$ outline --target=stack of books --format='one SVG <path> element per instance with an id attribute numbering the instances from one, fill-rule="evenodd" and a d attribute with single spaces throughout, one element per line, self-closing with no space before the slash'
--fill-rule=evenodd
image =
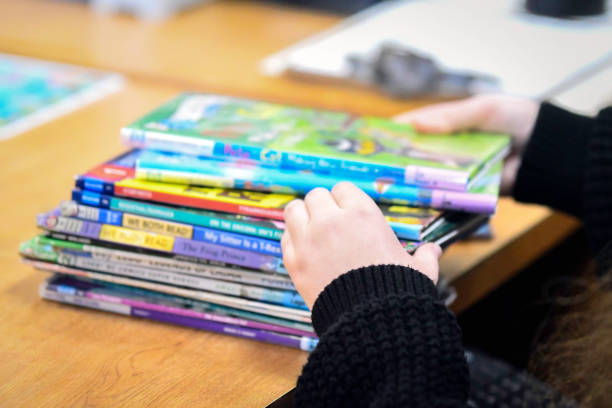
<path id="1" fill-rule="evenodd" d="M 25 262 L 54 275 L 40 286 L 40 295 L 46 299 L 310 350 L 317 344 L 307 308 L 283 267 L 280 240 L 284 231 L 283 209 L 289 202 L 316 187 L 332 188 L 338 181 L 350 180 L 375 199 L 407 251 L 427 241 L 445 245 L 479 228 L 496 209 L 502 160 L 509 148 L 508 136 L 473 133 L 446 135 L 419 135 L 409 126 L 379 118 L 357 117 L 345 113 L 307 109 L 214 95 L 183 94 L 121 130 L 121 136 L 131 150 L 78 176 L 69 201 L 62 202 L 56 209 L 38 216 L 37 224 L 45 232 L 21 245 L 20 250 Z"/>

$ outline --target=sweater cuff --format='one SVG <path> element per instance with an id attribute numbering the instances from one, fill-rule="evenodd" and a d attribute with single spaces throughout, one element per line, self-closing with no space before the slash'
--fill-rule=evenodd
<path id="1" fill-rule="evenodd" d="M 359 305 L 377 299 L 384 298 L 392 294 L 411 294 L 417 297 L 426 297 L 438 298 L 438 293 L 435 285 L 432 280 L 425 275 L 409 267 L 394 265 L 373 265 L 352 270 L 340 276 L 327 285 L 315 301 L 312 311 L 312 324 L 319 337 L 344 313 L 349 312 Z"/>
<path id="2" fill-rule="evenodd" d="M 519 201 L 546 205 L 576 216 L 581 216 L 583 212 L 583 194 L 586 145 L 586 139 L 594 121 L 590 118 L 569 112 L 548 103 L 542 103 L 534 129 L 522 158 L 521 166 L 518 171 L 513 193 L 514 197 Z"/>

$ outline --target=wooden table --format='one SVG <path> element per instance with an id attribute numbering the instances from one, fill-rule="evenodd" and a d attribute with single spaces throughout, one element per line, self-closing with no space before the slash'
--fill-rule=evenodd
<path id="1" fill-rule="evenodd" d="M 304 352 L 231 337 L 75 308 L 40 300 L 36 289 L 45 276 L 19 263 L 17 244 L 36 233 L 34 216 L 67 198 L 74 175 L 121 151 L 117 130 L 184 88 L 260 97 L 280 101 L 383 115 L 393 114 L 416 106 L 409 103 L 389 100 L 371 91 L 292 81 L 284 78 L 266 78 L 257 73 L 256 64 L 264 56 L 337 21 L 335 17 L 242 2 L 213 3 L 163 24 L 147 24 L 120 17 L 96 17 L 80 5 L 47 1 L 0 1 L 0 51 L 113 69 L 126 73 L 130 79 L 124 90 L 83 109 L 0 144 L 2 199 L 0 203 L 3 224 L 0 240 L 0 406 L 186 406 L 229 407 L 264 406 L 292 387 L 307 356 Z M 492 223 L 495 239 L 460 243 L 450 248 L 441 261 L 442 272 L 451 278 L 460 293 L 454 310 L 462 311 L 575 230 L 578 222 L 542 207 L 521 205 L 503 198 Z"/>

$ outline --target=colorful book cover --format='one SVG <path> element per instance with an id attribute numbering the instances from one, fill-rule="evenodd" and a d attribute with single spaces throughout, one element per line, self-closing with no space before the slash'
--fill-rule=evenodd
<path id="1" fill-rule="evenodd" d="M 219 318 L 208 313 L 189 311 L 174 307 L 157 305 L 149 302 L 147 298 L 140 300 L 133 300 L 117 289 L 104 287 L 98 282 L 60 275 L 56 275 L 40 286 L 39 291 L 40 296 L 46 299 L 130 316 L 141 317 L 157 321 L 171 323 L 193 328 L 231 335 L 246 338 L 312 351 L 317 343 L 317 338 L 313 335 L 302 335 L 279 332 L 280 327 L 271 325 L 263 325 L 242 319 L 226 318 Z"/>
<path id="2" fill-rule="evenodd" d="M 281 239 L 285 226 L 284 222 L 276 220 L 258 218 L 234 214 L 229 214 L 156 204 L 117 197 L 85 190 L 73 189 L 72 198 L 75 202 L 89 206 L 135 214 L 227 231 L 277 240 Z M 420 240 L 420 231 L 440 216 L 440 212 L 434 209 L 393 205 L 379 205 L 382 211 L 390 225 L 400 239 Z M 113 215 L 105 213 L 92 213 L 80 218 L 91 219 L 86 217 L 112 219 Z"/>
<path id="3" fill-rule="evenodd" d="M 74 235 L 81 237 L 156 251 L 199 258 L 270 272 L 287 274 L 280 256 L 265 255 L 250 251 L 236 249 L 178 237 L 141 231 L 114 225 L 100 223 L 61 216 L 58 210 L 42 214 L 37 217 L 37 225 L 45 230 Z"/>
<path id="4" fill-rule="evenodd" d="M 70 201 L 61 203 L 59 210 L 62 216 L 70 217 L 107 224 L 120 226 L 128 228 L 189 239 L 199 241 L 271 255 L 281 256 L 281 247 L 279 241 L 271 240 L 209 228 L 161 220 L 156 218 L 147 217 L 89 206 Z"/>
<path id="5" fill-rule="evenodd" d="M 120 89 L 123 83 L 121 75 L 81 67 L 4 54 L 0 54 L 0 140 L 9 138 L 70 112 L 101 98 Z"/>
<path id="6" fill-rule="evenodd" d="M 177 259 L 175 255 L 168 254 L 139 252 L 120 249 L 115 245 L 111 247 L 59 239 L 40 235 L 21 243 L 19 250 L 21 255 L 28 258 L 51 262 L 71 267 L 90 269 L 92 265 L 104 266 L 109 265 L 146 270 L 160 273 L 177 274 L 217 280 L 284 290 L 295 291 L 295 287 L 287 275 L 263 273 L 233 266 L 204 263 L 195 258 L 189 259 Z M 113 273 L 110 269 L 105 272 Z"/>
<path id="7" fill-rule="evenodd" d="M 481 133 L 463 133 L 440 135 L 424 135 L 416 133 L 411 126 L 376 117 L 357 117 L 344 113 L 295 107 L 217 95 L 187 93 L 180 95 L 122 130 L 122 138 L 130 146 L 139 147 L 260 163 L 268 166 L 302 170 L 311 170 L 320 173 L 344 174 L 348 177 L 370 180 L 383 177 L 392 179 L 399 183 L 439 189 L 465 191 L 470 183 L 489 164 L 499 160 L 508 152 L 509 136 Z"/>
<path id="8" fill-rule="evenodd" d="M 332 174 L 318 174 L 308 170 L 290 170 L 268 167 L 252 163 L 212 160 L 208 158 L 182 154 L 144 150 L 137 159 L 136 168 L 136 178 L 150 181 L 216 187 L 230 188 L 297 195 L 304 195 L 315 187 L 333 188 L 338 182 L 346 180 L 342 175 Z M 457 210 L 490 213 L 494 211 L 497 200 L 497 194 L 483 196 L 482 184 L 479 180 L 466 192 L 439 190 L 399 184 L 388 178 L 379 178 L 371 181 L 363 179 L 350 179 L 354 184 L 365 192 L 377 202 L 440 208 L 445 206 Z"/>
<path id="9" fill-rule="evenodd" d="M 198 187 L 190 185 L 155 182 L 135 178 L 136 163 L 143 151 L 135 149 L 109 161 L 78 177 L 75 183 L 78 188 L 100 193 L 180 206 L 282 220 L 284 207 L 297 196 L 292 194 L 269 193 L 246 190 L 237 190 L 220 187 Z M 498 162 L 487 169 L 486 173 L 478 177 L 469 192 L 434 190 L 415 188 L 414 195 L 408 195 L 401 199 L 394 199 L 392 204 L 484 213 L 493 213 L 497 203 L 502 164 Z M 389 189 L 389 184 L 379 183 L 374 186 L 375 191 Z M 369 190 L 373 189 L 370 185 Z"/>

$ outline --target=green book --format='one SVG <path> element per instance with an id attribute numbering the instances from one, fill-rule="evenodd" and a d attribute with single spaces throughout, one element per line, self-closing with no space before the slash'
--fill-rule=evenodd
<path id="1" fill-rule="evenodd" d="M 466 191 L 474 180 L 489 167 L 503 158 L 509 150 L 509 136 L 487 133 L 464 132 L 453 134 L 419 134 L 409 125 L 396 123 L 388 119 L 365 116 L 358 117 L 347 113 L 290 106 L 218 95 L 187 93 L 179 96 L 121 130 L 123 141 L 132 146 L 230 160 L 243 161 L 287 169 L 308 170 L 322 174 L 344 175 L 347 179 L 384 180 L 392 179 L 395 183 L 447 190 Z"/>

